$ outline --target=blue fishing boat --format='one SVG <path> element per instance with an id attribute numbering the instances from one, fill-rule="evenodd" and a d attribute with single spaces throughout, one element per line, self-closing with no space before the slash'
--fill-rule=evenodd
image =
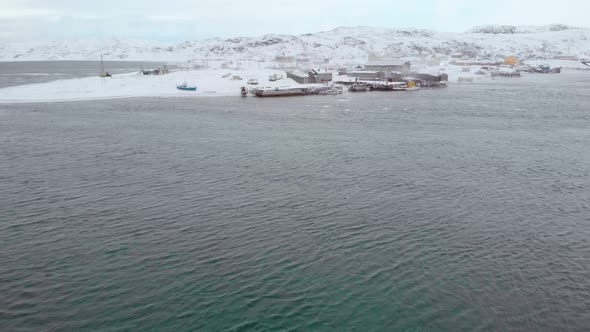
<path id="1" fill-rule="evenodd" d="M 185 82 L 177 86 L 177 89 L 187 91 L 196 91 L 197 89 L 197 87 L 195 86 L 189 86 L 187 82 Z"/>

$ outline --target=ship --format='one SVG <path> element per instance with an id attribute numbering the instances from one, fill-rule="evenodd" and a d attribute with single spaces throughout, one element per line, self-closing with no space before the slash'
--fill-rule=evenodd
<path id="1" fill-rule="evenodd" d="M 368 88 L 369 87 L 365 84 L 356 83 L 358 84 L 354 84 L 350 86 L 349 85 L 348 91 L 351 92 L 366 92 Z"/>
<path id="2" fill-rule="evenodd" d="M 183 82 L 183 83 L 176 86 L 178 90 L 191 91 L 196 91 L 197 89 L 197 87 L 196 86 L 192 86 L 187 83 L 188 82 Z"/>
<path id="3" fill-rule="evenodd" d="M 416 91 L 421 89 L 414 81 L 410 81 L 405 84 L 396 86 L 393 89 L 393 91 Z"/>
<path id="4" fill-rule="evenodd" d="M 540 65 L 536 67 L 531 67 L 531 69 L 527 72 L 532 73 L 551 74 L 561 73 L 561 67 L 552 68 L 548 65 L 544 64 L 546 65 Z"/>
<path id="5" fill-rule="evenodd" d="M 112 77 L 112 76 L 109 72 L 105 72 L 104 68 L 103 57 L 102 53 L 101 52 L 100 57 L 101 71 L 99 75 L 99 77 L 104 78 L 108 77 Z"/>
<path id="6" fill-rule="evenodd" d="M 368 87 L 370 91 L 395 91 L 395 88 L 399 88 L 404 85 L 406 84 L 402 82 L 385 82 L 383 83 L 377 83 L 369 85 Z"/>
<path id="7" fill-rule="evenodd" d="M 296 96 L 302 96 L 307 94 L 305 89 L 301 88 L 285 87 L 277 87 L 273 88 L 262 88 L 254 90 L 254 94 L 258 97 L 275 97 Z"/>

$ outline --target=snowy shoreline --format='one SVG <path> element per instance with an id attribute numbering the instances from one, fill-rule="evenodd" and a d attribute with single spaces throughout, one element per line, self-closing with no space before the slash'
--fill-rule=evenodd
<path id="1" fill-rule="evenodd" d="M 33 103 L 61 102 L 153 97 L 157 98 L 180 97 L 192 98 L 240 96 L 240 87 L 248 87 L 247 81 L 252 78 L 257 79 L 260 87 L 297 86 L 297 82 L 287 78 L 271 82 L 269 76 L 276 74 L 284 76 L 284 71 L 269 69 L 260 69 L 251 67 L 247 69 L 209 69 L 176 71 L 165 75 L 153 76 L 144 76 L 137 72 L 113 75 L 109 78 L 91 77 L 56 80 L 44 83 L 38 83 L 8 87 L 0 89 L 0 104 Z M 473 75 L 480 66 L 470 66 L 470 72 L 462 72 L 463 66 L 447 65 L 442 70 L 440 66 L 426 67 L 418 65 L 416 71 L 439 75 L 446 72 L 449 76 L 449 83 L 453 84 L 461 77 L 471 77 L 476 82 L 488 80 L 489 76 Z M 560 60 L 543 62 L 548 63 L 553 67 L 563 67 L 572 70 L 586 70 L 590 69 L 580 63 Z M 176 85 L 185 81 L 197 87 L 197 91 L 187 91 L 177 90 Z M 334 82 L 341 80 L 350 80 L 347 76 L 334 76 Z M 243 80 L 232 80 L 232 76 L 240 76 Z M 537 62 L 526 62 L 531 65 L 537 65 Z"/>
<path id="2" fill-rule="evenodd" d="M 298 84 L 289 78 L 273 82 L 268 81 L 269 76 L 277 72 L 273 70 L 227 70 L 216 69 L 212 70 L 202 70 L 180 71 L 158 76 L 146 76 L 134 73 L 114 75 L 110 78 L 91 77 L 59 80 L 48 82 L 16 86 L 0 89 L 0 104 L 23 103 L 56 102 L 112 99 L 143 97 L 200 97 L 239 96 L 240 88 L 247 85 L 247 79 L 256 78 L 260 82 L 259 86 L 272 87 Z M 175 86 L 185 81 L 197 87 L 197 91 L 180 91 Z M 233 75 L 240 76 L 243 80 L 231 80 Z M 232 73 L 230 77 L 223 78 L 222 76 Z"/>

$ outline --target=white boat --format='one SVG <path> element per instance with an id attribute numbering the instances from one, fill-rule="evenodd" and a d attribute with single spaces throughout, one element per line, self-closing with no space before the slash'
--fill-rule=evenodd
<path id="1" fill-rule="evenodd" d="M 393 87 L 393 91 L 416 91 L 421 89 L 418 85 L 417 87 L 417 83 L 413 81 L 410 81 L 405 84 L 396 86 Z"/>
<path id="2" fill-rule="evenodd" d="M 325 90 L 320 91 L 319 94 L 320 95 L 337 95 L 342 94 L 342 87 L 332 87 L 332 88 Z"/>
<path id="3" fill-rule="evenodd" d="M 281 87 L 277 87 L 273 88 L 262 88 L 254 90 L 254 94 L 258 97 L 272 97 L 293 96 L 302 96 L 306 94 L 305 90 L 303 88 Z"/>
<path id="4" fill-rule="evenodd" d="M 247 84 L 252 85 L 258 85 L 258 83 L 259 83 L 257 79 L 251 78 L 253 79 L 249 79 L 247 82 Z"/>
<path id="5" fill-rule="evenodd" d="M 357 83 L 352 85 L 348 88 L 349 93 L 350 92 L 366 92 L 368 88 L 369 87 L 365 84 L 361 84 Z"/>
<path id="6" fill-rule="evenodd" d="M 396 88 L 394 88 L 394 91 L 417 91 L 421 89 L 420 87 L 414 86 L 412 87 L 406 87 L 400 88 L 403 90 L 396 90 Z"/>

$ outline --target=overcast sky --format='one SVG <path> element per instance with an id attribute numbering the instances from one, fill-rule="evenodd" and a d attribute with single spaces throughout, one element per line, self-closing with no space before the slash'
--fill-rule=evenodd
<path id="1" fill-rule="evenodd" d="M 581 26 L 589 26 L 590 0 L 414 0 L 367 0 L 296 0 L 173 0 L 169 1 L 153 0 L 0 0 L 0 40 L 86 38 L 115 36 L 120 37 L 177 41 L 210 37 L 255 36 L 270 33 L 298 34 L 321 31 L 344 26 L 414 27 L 453 32 L 462 32 L 473 26 L 488 24 L 534 25 L 560 23 Z"/>

